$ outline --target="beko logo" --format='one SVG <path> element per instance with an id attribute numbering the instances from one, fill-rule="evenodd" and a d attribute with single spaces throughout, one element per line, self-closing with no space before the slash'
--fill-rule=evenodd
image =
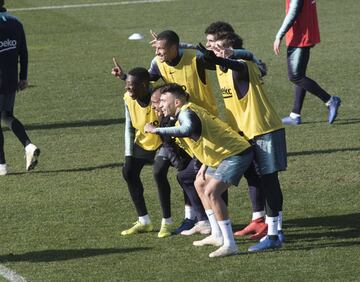
<path id="1" fill-rule="evenodd" d="M 7 48 L 11 49 L 16 48 L 17 44 L 17 42 L 18 41 L 14 40 L 7 39 L 3 41 L 0 41 L 0 49 L 3 49 Z"/>

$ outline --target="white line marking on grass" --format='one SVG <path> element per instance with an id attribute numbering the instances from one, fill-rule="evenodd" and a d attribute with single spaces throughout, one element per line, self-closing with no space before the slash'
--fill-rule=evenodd
<path id="1" fill-rule="evenodd" d="M 10 11 L 28 11 L 43 10 L 60 9 L 79 8 L 90 7 L 111 6 L 121 5 L 142 4 L 150 3 L 167 2 L 172 2 L 176 0 L 135 0 L 133 1 L 112 2 L 108 3 L 97 3 L 79 4 L 75 4 L 56 6 L 45 6 L 37 7 L 21 8 L 7 9 Z"/>
<path id="2" fill-rule="evenodd" d="M 0 264 L 0 275 L 9 281 L 14 282 L 26 282 L 26 279 L 10 269 Z"/>

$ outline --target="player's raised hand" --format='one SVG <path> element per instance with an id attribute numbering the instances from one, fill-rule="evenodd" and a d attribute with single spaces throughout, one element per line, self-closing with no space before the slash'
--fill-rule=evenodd
<path id="1" fill-rule="evenodd" d="M 216 59 L 217 57 L 215 53 L 214 52 L 214 51 L 208 49 L 203 45 L 200 43 L 196 46 L 196 49 L 204 55 L 205 59 L 207 59 L 211 61 L 212 60 Z"/>
<path id="2" fill-rule="evenodd" d="M 113 60 L 114 66 L 112 69 L 111 74 L 115 76 L 116 77 L 120 78 L 124 76 L 124 73 L 120 65 L 113 56 Z"/>
<path id="3" fill-rule="evenodd" d="M 150 33 L 153 39 L 149 42 L 150 46 L 155 48 L 156 47 L 157 35 L 155 32 L 150 29 Z"/>
<path id="4" fill-rule="evenodd" d="M 231 48 L 225 48 L 222 46 L 218 44 L 215 44 L 213 47 L 213 49 L 215 53 L 218 57 L 224 58 L 228 58 L 234 55 L 234 50 Z"/>

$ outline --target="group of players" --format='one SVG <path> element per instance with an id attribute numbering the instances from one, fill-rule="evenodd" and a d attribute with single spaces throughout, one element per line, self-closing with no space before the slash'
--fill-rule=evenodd
<path id="1" fill-rule="evenodd" d="M 230 24 L 223 22 L 214 22 L 204 31 L 207 39 L 206 47 L 180 43 L 180 39 L 174 31 L 168 30 L 153 35 L 152 45 L 155 49 L 156 56 L 152 61 L 149 70 L 139 67 L 132 69 L 126 74 L 114 58 L 115 67 L 111 70 L 113 75 L 125 81 L 125 162 L 123 168 L 123 174 L 139 218 L 132 227 L 120 233 L 125 236 L 152 231 L 153 227 L 146 207 L 140 173 L 146 163 L 153 163 L 155 180 L 163 213 L 163 217 L 158 237 L 167 237 L 173 233 L 184 235 L 202 234 L 207 235 L 204 239 L 192 242 L 196 246 L 212 245 L 220 247 L 208 256 L 219 257 L 235 254 L 239 251 L 233 237 L 251 234 L 250 239 L 261 240 L 248 250 L 252 252 L 280 248 L 285 238 L 281 229 L 283 199 L 277 172 L 287 169 L 287 159 L 285 133 L 282 122 L 267 97 L 262 78 L 266 73 L 266 66 L 250 52 L 242 48 L 242 40 L 235 32 Z M 227 189 L 232 185 L 237 186 L 243 174 L 247 181 L 253 210 L 252 222 L 244 229 L 233 233 L 227 209 L 228 199 Z M 178 170 L 177 179 L 184 192 L 185 208 L 185 221 L 173 232 L 170 205 L 170 187 L 167 177 L 169 166 L 173 166 Z M 225 105 L 226 123 L 219 119 L 217 105 L 208 80 L 206 70 L 215 70 Z M 161 80 L 165 83 L 151 90 L 151 82 Z"/>
<path id="2" fill-rule="evenodd" d="M 283 199 L 277 172 L 287 169 L 287 160 L 284 124 L 301 125 L 301 111 L 306 92 L 312 93 L 324 102 L 328 109 L 328 121 L 331 125 L 335 120 L 341 101 L 339 97 L 330 95 L 313 80 L 306 76 L 306 70 L 310 55 L 310 49 L 320 42 L 316 11 L 316 0 L 286 0 L 287 14 L 274 42 L 274 51 L 278 55 L 281 42 L 286 33 L 288 70 L 289 78 L 295 85 L 295 96 L 293 109 L 289 116 L 281 120 L 268 99 L 262 78 L 266 73 L 266 66 L 251 53 L 243 48 L 243 43 L 230 24 L 223 22 L 211 23 L 205 31 L 206 46 L 181 43 L 175 31 L 167 30 L 158 34 L 152 33 L 154 40 L 150 43 L 156 49 L 156 56 L 152 61 L 149 70 L 139 67 L 132 69 L 126 74 L 115 59 L 112 74 L 125 81 L 126 92 L 124 96 L 126 121 L 125 128 L 125 159 L 123 174 L 139 218 L 132 227 L 120 233 L 125 236 L 152 231 L 153 227 L 146 206 L 140 174 L 145 164 L 153 163 L 153 172 L 159 195 L 163 216 L 158 237 L 162 238 L 175 234 L 188 235 L 199 234 L 207 235 L 204 239 L 192 242 L 196 246 L 212 245 L 220 248 L 211 253 L 209 257 L 219 257 L 236 254 L 238 250 L 233 236 L 249 235 L 249 239 L 260 240 L 248 250 L 252 252 L 280 248 L 285 239 L 282 229 L 282 213 Z M 27 88 L 27 46 L 22 24 L 4 9 L 4 0 L 0 0 L 0 105 L 1 119 L 6 122 L 25 148 L 26 170 L 31 170 L 36 166 L 40 150 L 29 139 L 22 124 L 13 114 L 16 91 Z M 233 233 L 227 209 L 228 201 L 228 188 L 232 185 L 237 186 L 242 176 L 246 178 L 253 210 L 251 222 L 243 229 Z M 170 199 L 170 186 L 167 176 L 170 165 L 177 169 L 177 179 L 184 193 L 185 219 L 173 232 Z M 217 105 L 207 77 L 207 70 L 215 70 L 225 106 L 226 123 L 219 119 Z M 8 171 L 3 148 L 4 138 L 0 126 L 0 175 L 6 175 Z M 150 82 L 161 80 L 165 83 L 156 87 Z M 20 73 L 18 76 L 18 63 L 20 63 Z"/>

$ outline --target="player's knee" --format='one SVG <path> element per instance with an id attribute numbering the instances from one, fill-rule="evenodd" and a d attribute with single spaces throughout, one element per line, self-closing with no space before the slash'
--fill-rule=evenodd
<path id="1" fill-rule="evenodd" d="M 11 128 L 11 125 L 14 119 L 14 117 L 12 113 L 13 112 L 3 111 L 1 113 L 1 118 L 4 123 L 10 128 Z"/>
<path id="2" fill-rule="evenodd" d="M 215 189 L 213 189 L 206 187 L 204 191 L 204 193 L 205 197 L 209 199 L 212 202 L 214 202 L 218 196 Z"/>
<path id="3" fill-rule="evenodd" d="M 201 177 L 197 177 L 194 182 L 194 185 L 198 193 L 200 192 L 201 193 L 205 192 L 204 191 L 205 182 Z"/>
<path id="4" fill-rule="evenodd" d="M 124 165 L 122 169 L 122 173 L 123 177 L 127 183 L 128 182 L 129 182 L 133 180 L 134 178 L 134 173 L 131 168 L 131 166 L 125 165 Z"/>
<path id="5" fill-rule="evenodd" d="M 305 77 L 304 75 L 297 73 L 292 73 L 288 75 L 289 80 L 293 83 L 296 84 L 296 85 L 301 83 L 303 78 Z"/>
<path id="6" fill-rule="evenodd" d="M 167 174 L 165 170 L 160 166 L 158 166 L 154 165 L 153 170 L 153 174 L 154 178 L 158 183 L 158 181 L 162 181 L 165 177 L 165 179 L 167 178 Z"/>
<path id="7" fill-rule="evenodd" d="M 187 181 L 186 180 L 189 178 L 186 176 L 186 172 L 185 174 L 183 169 L 181 172 L 180 170 L 177 174 L 177 176 L 176 176 L 179 183 L 183 183 Z"/>

